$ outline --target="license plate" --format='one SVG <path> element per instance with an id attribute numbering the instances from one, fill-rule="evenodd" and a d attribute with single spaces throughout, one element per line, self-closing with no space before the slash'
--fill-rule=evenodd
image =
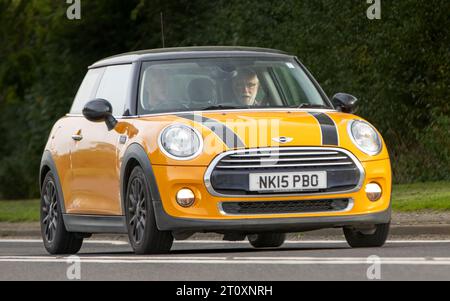
<path id="1" fill-rule="evenodd" d="M 324 171 L 320 171 L 316 172 L 298 172 L 276 173 L 265 173 L 249 174 L 249 187 L 250 191 L 293 191 L 314 190 L 327 188 L 327 173 Z"/>

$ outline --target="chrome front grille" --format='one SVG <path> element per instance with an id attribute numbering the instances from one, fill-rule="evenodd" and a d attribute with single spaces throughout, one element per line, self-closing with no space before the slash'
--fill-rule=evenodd
<path id="1" fill-rule="evenodd" d="M 340 151 L 310 151 L 302 149 L 274 149 L 267 151 L 262 151 L 257 149 L 255 150 L 249 150 L 243 153 L 228 155 L 221 159 L 216 166 L 217 169 L 266 169 L 270 168 L 321 167 L 334 167 L 355 165 L 353 161 L 348 155 Z"/>
<path id="2" fill-rule="evenodd" d="M 205 184 L 209 192 L 214 195 L 234 197 L 239 196 L 252 197 L 274 195 L 272 196 L 289 195 L 317 195 L 358 191 L 362 185 L 364 178 L 364 170 L 358 159 L 349 151 L 339 148 L 317 147 L 282 147 L 280 148 L 267 148 L 236 150 L 223 153 L 216 157 L 207 169 L 205 176 Z M 249 186 L 249 174 L 256 173 L 299 172 L 306 171 L 326 171 L 328 187 L 317 191 L 283 192 L 277 193 L 250 191 Z"/>

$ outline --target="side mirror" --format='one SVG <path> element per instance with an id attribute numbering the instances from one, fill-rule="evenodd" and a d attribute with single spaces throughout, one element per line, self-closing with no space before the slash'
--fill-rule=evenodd
<path id="1" fill-rule="evenodd" d="M 117 124 L 117 120 L 113 117 L 112 112 L 112 106 L 107 100 L 103 99 L 95 99 L 88 102 L 83 109 L 82 113 L 84 117 L 90 121 L 95 122 L 100 122 L 104 121 L 106 124 L 109 131 L 113 130 Z"/>
<path id="2" fill-rule="evenodd" d="M 343 93 L 338 93 L 333 96 L 332 101 L 333 105 L 337 107 L 340 111 L 347 113 L 353 113 L 355 108 L 355 105 L 358 100 L 357 98 L 349 94 Z"/>

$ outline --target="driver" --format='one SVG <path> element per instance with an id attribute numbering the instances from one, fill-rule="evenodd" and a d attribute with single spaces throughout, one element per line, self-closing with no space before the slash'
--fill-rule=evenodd
<path id="1" fill-rule="evenodd" d="M 248 68 L 244 68 L 239 70 L 237 75 L 233 79 L 232 86 L 234 92 L 238 99 L 243 105 L 252 106 L 258 105 L 256 98 L 258 91 L 260 83 L 257 75 L 254 71 Z"/>

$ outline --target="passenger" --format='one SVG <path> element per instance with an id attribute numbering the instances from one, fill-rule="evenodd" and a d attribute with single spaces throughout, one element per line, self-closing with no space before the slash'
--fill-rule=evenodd
<path id="1" fill-rule="evenodd" d="M 144 98 L 148 102 L 144 105 L 151 110 L 157 110 L 163 107 L 168 105 L 168 76 L 166 71 L 161 69 L 153 69 L 146 72 L 145 94 Z"/>

